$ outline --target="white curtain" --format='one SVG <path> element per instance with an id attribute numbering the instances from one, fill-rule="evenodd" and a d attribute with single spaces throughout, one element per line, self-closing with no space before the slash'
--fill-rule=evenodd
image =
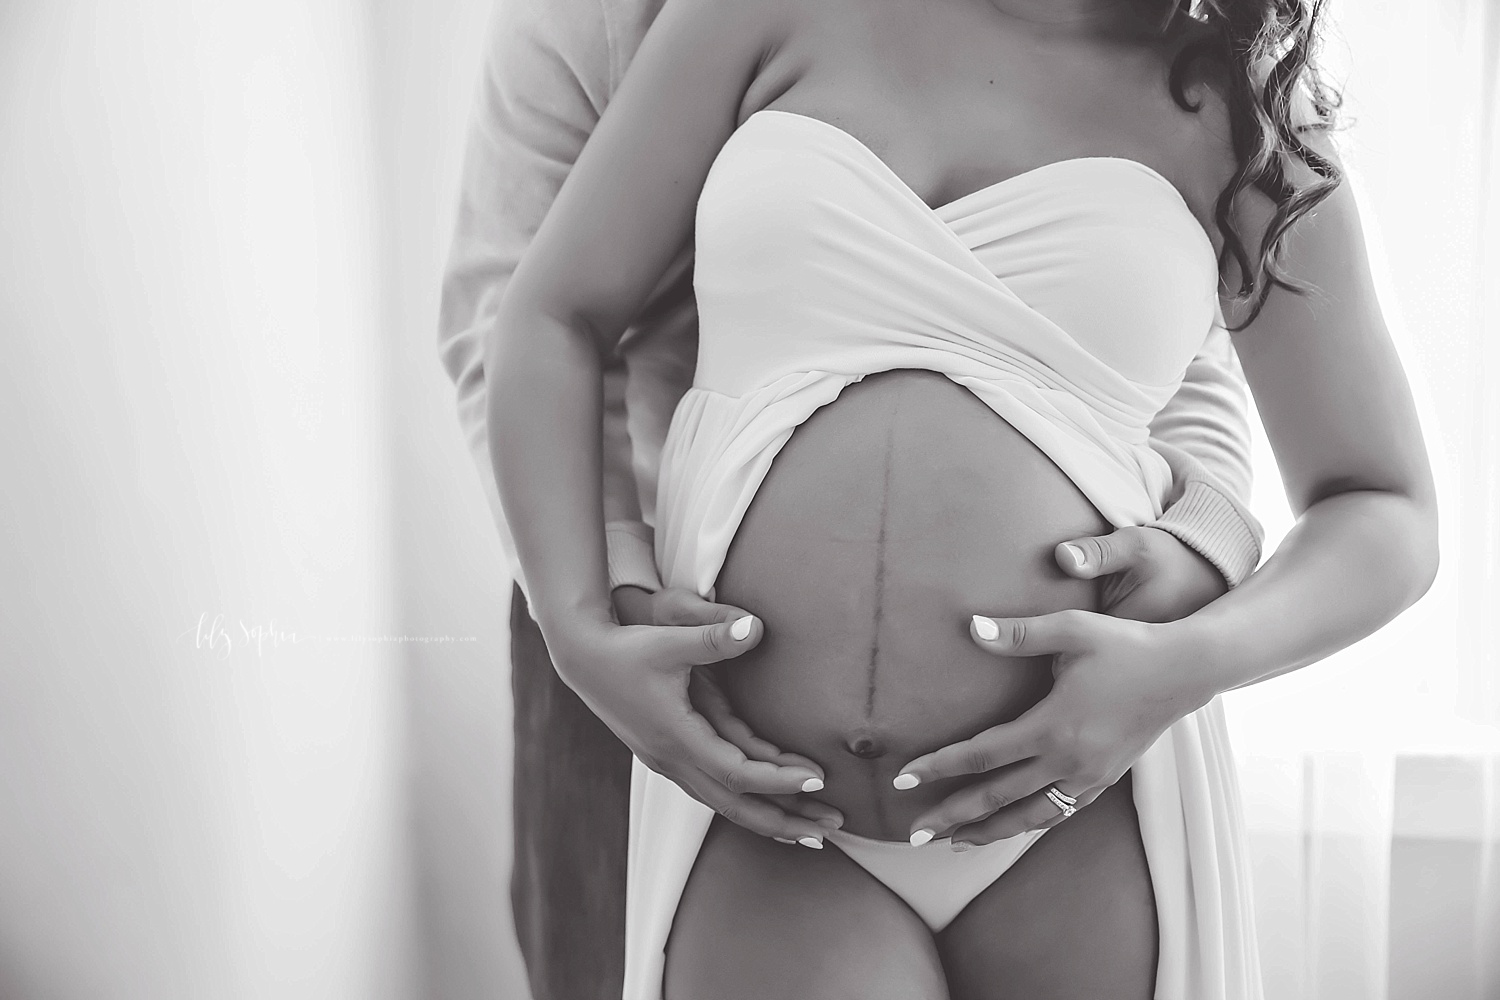
<path id="1" fill-rule="evenodd" d="M 1443 568 L 1430 594 L 1396 623 L 1327 662 L 1230 696 L 1230 709 L 1244 781 L 1268 996 L 1277 1000 L 1500 999 L 1500 657 L 1496 654 L 1500 561 L 1500 167 L 1500 5 L 1491 0 L 1433 0 L 1420 4 L 1366 1 L 1336 4 L 1324 62 L 1345 91 L 1348 126 L 1340 141 L 1360 203 L 1386 313 L 1415 386 L 1442 499 Z M 1259 435 L 1255 505 L 1274 546 L 1291 523 L 1263 434 Z"/>
<path id="2" fill-rule="evenodd" d="M 411 575 L 397 568 L 392 532 L 381 292 L 384 287 L 369 30 L 364 0 L 121 3 L 114 0 L 0 0 L 0 470 L 5 492 L 0 525 L 0 996 L 8 1000 L 400 1000 L 420 993 L 412 935 L 401 651 L 395 589 Z"/>

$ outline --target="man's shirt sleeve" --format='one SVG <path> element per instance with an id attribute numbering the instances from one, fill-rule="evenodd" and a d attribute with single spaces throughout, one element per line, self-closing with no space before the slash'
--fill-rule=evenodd
<path id="1" fill-rule="evenodd" d="M 1180 389 L 1151 423 L 1151 446 L 1167 459 L 1174 476 L 1174 490 L 1163 516 L 1151 525 L 1172 533 L 1218 568 L 1232 588 L 1252 573 L 1260 561 L 1263 529 L 1247 507 L 1251 485 L 1250 437 L 1245 381 L 1226 329 L 1217 321 L 1199 354 L 1189 366 Z"/>

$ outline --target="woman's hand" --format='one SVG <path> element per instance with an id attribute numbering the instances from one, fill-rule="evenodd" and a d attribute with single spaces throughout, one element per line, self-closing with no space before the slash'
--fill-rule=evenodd
<path id="1" fill-rule="evenodd" d="M 1071 610 L 1037 617 L 1005 619 L 974 616 L 970 635 L 983 648 L 1001 657 L 1054 655 L 1054 687 L 1047 697 L 1019 718 L 910 762 L 897 780 L 899 788 L 959 775 L 984 774 L 983 778 L 952 795 L 913 822 L 914 843 L 949 834 L 959 843 L 984 844 L 1057 824 L 1064 815 L 1043 793 L 1051 785 L 1078 799 L 1079 810 L 1120 779 L 1170 725 L 1206 704 L 1216 693 L 1198 679 L 1202 672 L 1195 669 L 1203 655 L 1186 632 L 1171 625 L 1142 623 L 1084 611 Z"/>
<path id="2" fill-rule="evenodd" d="M 709 602 L 677 587 L 652 594 L 634 588 L 618 588 L 613 596 L 617 616 L 628 624 L 591 626 L 572 636 L 558 656 L 559 673 L 643 764 L 673 780 L 687 792 L 733 822 L 766 836 L 820 846 L 827 830 L 842 825 L 841 813 L 799 795 L 820 789 L 825 775 L 812 760 L 782 751 L 757 737 L 734 714 L 705 667 L 753 649 L 764 635 L 761 622 L 740 609 Z"/>
<path id="3" fill-rule="evenodd" d="M 690 701 L 708 720 L 718 734 L 739 749 L 748 759 L 789 767 L 801 766 L 821 772 L 817 765 L 808 758 L 781 749 L 754 734 L 747 723 L 737 716 L 714 675 L 715 667 L 701 666 L 694 669 L 689 689 Z M 788 814 L 800 816 L 828 829 L 840 829 L 844 821 L 843 814 L 831 805 L 800 795 L 766 795 L 765 799 Z M 790 842 L 791 838 L 776 836 L 784 842 Z M 815 791 L 811 786 L 802 791 Z"/>
<path id="4" fill-rule="evenodd" d="M 1150 650 L 1161 634 L 1081 611 L 1030 619 L 977 619 L 970 632 L 985 650 L 1008 656 L 1056 653 L 1054 690 L 1022 718 L 912 762 L 903 772 L 923 781 L 962 774 L 997 772 L 951 796 L 914 824 L 914 831 L 961 834 L 959 842 L 984 843 L 1060 822 L 1063 813 L 1039 791 L 1054 784 L 1084 805 L 1115 783 L 1166 727 L 1196 706 L 1162 666 L 1171 660 Z M 1143 622 L 1168 622 L 1187 617 L 1227 592 L 1227 582 L 1213 565 L 1170 533 L 1153 527 L 1125 527 L 1106 535 L 1074 539 L 1055 546 L 1054 557 L 1062 570 L 1077 579 L 1103 579 L 1102 606 L 1112 616 Z M 1128 657 L 1133 649 L 1139 660 L 1120 660 L 1124 667 L 1102 664 L 1101 655 Z M 993 620 L 996 634 L 991 640 L 977 630 Z M 1175 716 L 1163 706 L 1182 706 L 1189 706 Z M 1194 665 L 1190 657 L 1180 668 L 1191 673 Z"/>

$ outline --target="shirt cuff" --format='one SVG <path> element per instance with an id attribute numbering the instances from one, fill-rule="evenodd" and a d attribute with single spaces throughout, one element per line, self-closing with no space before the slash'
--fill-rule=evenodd
<path id="1" fill-rule="evenodd" d="M 606 524 L 606 538 L 609 581 L 611 590 L 623 586 L 634 586 L 653 593 L 663 588 L 655 561 L 653 529 L 645 523 L 636 521 L 613 521 Z"/>
<path id="2" fill-rule="evenodd" d="M 1205 558 L 1219 570 L 1230 588 L 1237 586 L 1255 570 L 1261 557 L 1262 530 L 1260 524 L 1245 508 L 1204 480 L 1190 480 L 1185 485 L 1181 497 L 1156 520 L 1147 525 L 1168 532 Z"/>

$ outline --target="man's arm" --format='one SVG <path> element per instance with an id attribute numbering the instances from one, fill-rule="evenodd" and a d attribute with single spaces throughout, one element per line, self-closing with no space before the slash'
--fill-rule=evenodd
<path id="1" fill-rule="evenodd" d="M 600 0 L 504 0 L 497 4 L 488 31 L 485 61 L 470 123 L 455 228 L 442 290 L 439 330 L 440 358 L 457 390 L 458 416 L 492 513 L 510 571 L 525 589 L 513 540 L 503 516 L 486 434 L 486 387 L 481 344 L 511 276 L 593 128 L 608 98 L 611 55 Z M 604 371 L 604 498 L 611 583 L 659 589 L 649 529 L 642 521 L 626 431 L 624 366 L 614 359 Z"/>
<path id="2" fill-rule="evenodd" d="M 1246 507 L 1250 486 L 1250 449 L 1246 383 L 1217 309 L 1215 323 L 1202 349 L 1189 366 L 1180 388 L 1152 423 L 1150 444 L 1170 466 L 1174 480 L 1161 517 L 1143 526 L 1126 526 L 1106 535 L 1071 539 L 1056 546 L 1055 559 L 1063 571 L 1079 579 L 1102 579 L 1101 609 L 1115 616 L 1153 622 L 1173 621 L 1194 613 L 1246 579 L 1259 562 L 1262 529 Z"/>

